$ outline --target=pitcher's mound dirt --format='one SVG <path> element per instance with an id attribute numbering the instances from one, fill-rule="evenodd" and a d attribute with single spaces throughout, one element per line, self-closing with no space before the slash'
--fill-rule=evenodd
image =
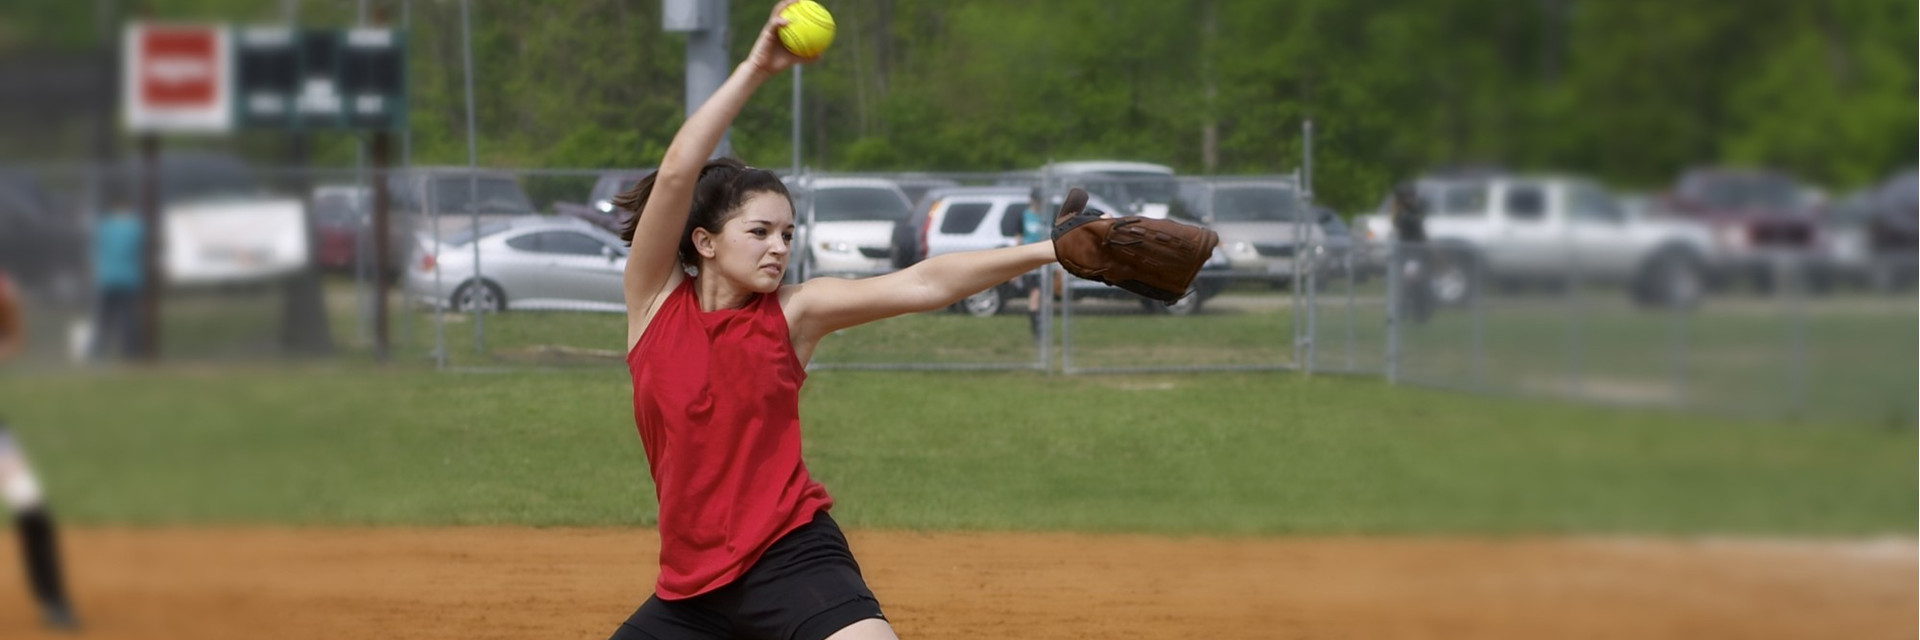
<path id="1" fill-rule="evenodd" d="M 899 634 L 908 639 L 1013 638 L 1099 639 L 1120 638 L 1632 638 L 1915 638 L 1919 616 L 1915 541 L 1815 542 L 1620 539 L 1180 538 L 1054 534 L 931 534 L 855 531 L 849 537 Z M 154 640 L 243 638 L 342 639 L 605 638 L 650 591 L 657 540 L 651 530 L 453 528 L 445 529 L 196 529 L 67 531 L 63 540 L 86 637 Z M 0 553 L 0 638 L 42 637 L 16 554 Z"/>

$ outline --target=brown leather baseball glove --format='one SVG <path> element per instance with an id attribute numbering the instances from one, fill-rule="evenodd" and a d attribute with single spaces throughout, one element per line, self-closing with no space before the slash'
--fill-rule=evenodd
<path id="1" fill-rule="evenodd" d="M 1193 280 L 1218 243 L 1218 236 L 1212 230 L 1168 220 L 1132 216 L 1109 218 L 1102 211 L 1085 207 L 1089 198 L 1083 189 L 1073 188 L 1066 196 L 1057 215 L 1052 235 L 1058 260 L 1067 271 L 1079 277 L 1119 287 L 1143 296 L 1170 304 L 1186 294 Z"/>

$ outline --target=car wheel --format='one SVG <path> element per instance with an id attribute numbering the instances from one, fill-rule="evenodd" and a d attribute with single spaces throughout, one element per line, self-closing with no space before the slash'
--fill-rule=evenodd
<path id="1" fill-rule="evenodd" d="M 1644 305 L 1663 308 L 1688 308 L 1697 303 L 1704 295 L 1707 285 L 1705 270 L 1698 259 L 1689 254 L 1680 252 L 1666 252 L 1655 258 L 1647 267 L 1640 283 L 1638 301 Z"/>
<path id="2" fill-rule="evenodd" d="M 489 281 L 479 281 L 469 280 L 458 287 L 452 295 L 451 302 L 454 309 L 461 312 L 471 312 L 477 310 L 488 312 L 498 312 L 506 310 L 506 299 L 504 294 L 496 284 Z"/>
<path id="3" fill-rule="evenodd" d="M 996 286 L 966 297 L 951 307 L 955 312 L 962 313 L 975 317 L 990 317 L 996 315 L 1004 308 L 1005 296 L 1000 287 Z"/>

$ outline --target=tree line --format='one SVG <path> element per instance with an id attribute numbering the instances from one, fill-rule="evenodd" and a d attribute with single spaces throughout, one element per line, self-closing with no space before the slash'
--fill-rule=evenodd
<path id="1" fill-rule="evenodd" d="M 1050 160 L 1113 158 L 1164 163 L 1184 173 L 1282 173 L 1300 163 L 1302 120 L 1314 120 L 1314 173 L 1319 199 L 1344 210 L 1370 206 L 1392 181 L 1439 166 L 1488 165 L 1585 173 L 1631 188 L 1660 189 L 1687 167 L 1713 163 L 1778 167 L 1832 189 L 1857 188 L 1916 161 L 1916 20 L 1912 0 L 1209 0 L 1182 2 L 1062 0 L 828 0 L 839 30 L 831 51 L 804 71 L 801 145 L 805 165 L 827 171 L 993 171 L 1034 168 Z M 683 117 L 684 35 L 663 32 L 659 0 L 472 0 L 475 92 L 482 164 L 515 167 L 640 167 L 655 164 Z M 410 18 L 413 159 L 418 164 L 465 164 L 466 150 L 459 4 L 450 0 L 367 0 L 390 25 Z M 767 84 L 735 123 L 734 148 L 749 163 L 785 167 L 790 156 L 790 74 Z M 154 18 L 278 19 L 286 4 L 219 0 L 151 2 Z M 96 3 L 31 3 L 8 10 L 15 22 L 79 23 L 43 32 L 81 38 Z M 771 3 L 731 2 L 729 51 L 741 58 Z M 350 24 L 358 7 L 352 0 L 305 0 L 294 7 L 307 25 Z M 350 138 L 317 142 L 323 159 L 352 161 Z M 29 38 L 33 28 L 0 28 L 0 46 Z"/>

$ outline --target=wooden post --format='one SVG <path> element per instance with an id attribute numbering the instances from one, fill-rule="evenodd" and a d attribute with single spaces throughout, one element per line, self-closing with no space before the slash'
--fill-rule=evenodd
<path id="1" fill-rule="evenodd" d="M 142 275 L 136 344 L 134 349 L 137 359 L 149 363 L 157 362 L 160 348 L 160 300 L 161 288 L 160 253 L 162 249 L 161 236 L 163 232 L 159 188 L 159 140 L 157 134 L 146 133 L 139 136 L 139 146 L 141 159 L 140 184 L 138 198 L 141 222 L 141 267 Z"/>
<path id="2" fill-rule="evenodd" d="M 390 228 L 388 174 L 391 163 L 391 134 L 385 130 L 372 133 L 370 156 L 373 172 L 373 179 L 370 192 L 372 210 L 371 231 L 373 235 L 374 311 L 374 352 L 377 360 L 384 363 L 389 360 L 389 336 L 388 273 L 404 266 L 390 264 Z"/>

